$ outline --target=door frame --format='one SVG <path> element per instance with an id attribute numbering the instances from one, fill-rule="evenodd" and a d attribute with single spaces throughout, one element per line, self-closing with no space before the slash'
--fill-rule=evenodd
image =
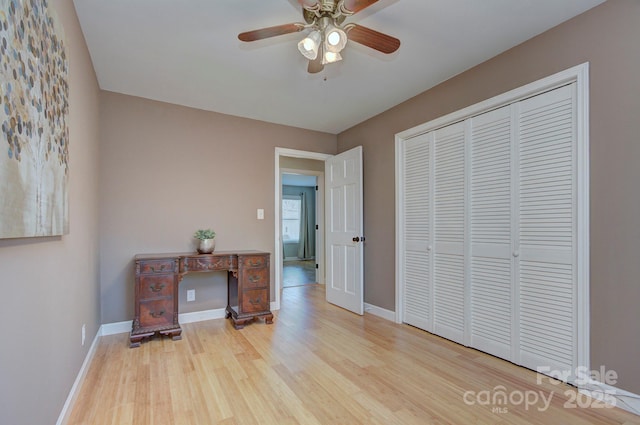
<path id="1" fill-rule="evenodd" d="M 280 224 L 282 191 L 281 174 L 283 169 L 280 168 L 280 157 L 289 157 L 324 161 L 335 155 L 293 149 L 276 147 L 275 152 L 274 214 L 274 247 L 274 260 L 275 304 L 272 309 L 280 309 L 281 300 L 282 256 L 281 223 Z M 320 227 L 316 240 L 316 259 L 320 272 L 317 280 L 324 284 L 324 236 L 325 232 L 324 225 L 324 178 L 317 178 L 318 185 L 316 209 L 317 213 L 316 222 Z M 305 174 L 305 170 L 295 170 L 301 174 Z"/>

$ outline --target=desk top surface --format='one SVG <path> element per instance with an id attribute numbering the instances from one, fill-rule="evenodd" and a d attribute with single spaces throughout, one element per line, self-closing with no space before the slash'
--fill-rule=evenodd
<path id="1" fill-rule="evenodd" d="M 210 254 L 200 254 L 196 252 L 182 252 L 170 253 L 140 254 L 136 254 L 134 258 L 136 260 L 142 260 L 163 259 L 174 258 L 197 257 L 220 257 L 227 256 L 250 255 L 261 255 L 270 254 L 269 252 L 254 250 L 237 250 L 233 251 L 215 251 Z"/>

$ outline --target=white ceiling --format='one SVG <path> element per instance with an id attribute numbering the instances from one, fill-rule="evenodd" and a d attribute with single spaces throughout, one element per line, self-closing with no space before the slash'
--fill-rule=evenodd
<path id="1" fill-rule="evenodd" d="M 303 21 L 299 4 L 292 0 L 74 0 L 76 8 L 101 88 L 110 91 L 275 123 L 336 134 L 386 110 L 558 24 L 599 4 L 605 0 L 381 0 L 346 20 L 398 37 L 402 44 L 396 53 L 385 55 L 353 42 L 349 42 L 343 53 L 343 61 L 326 66 L 320 74 L 307 74 L 307 60 L 297 51 L 297 42 L 304 37 L 302 32 L 249 43 L 237 40 L 237 33 L 275 25 Z"/>

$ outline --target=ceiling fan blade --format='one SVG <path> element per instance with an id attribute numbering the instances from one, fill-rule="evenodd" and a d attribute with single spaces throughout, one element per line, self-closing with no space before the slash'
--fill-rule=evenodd
<path id="1" fill-rule="evenodd" d="M 350 14 L 354 14 L 370 6 L 379 0 L 344 0 L 343 7 L 343 13 Z"/>
<path id="2" fill-rule="evenodd" d="M 298 32 L 304 29 L 304 25 L 297 23 L 293 23 L 289 24 L 285 24 L 246 32 L 244 32 L 238 35 L 239 40 L 249 42 L 277 36 L 291 33 Z"/>
<path id="3" fill-rule="evenodd" d="M 357 24 L 350 24 L 345 27 L 349 40 L 353 41 L 379 51 L 383 53 L 388 54 L 395 52 L 400 46 L 400 40 L 396 38 Z"/>

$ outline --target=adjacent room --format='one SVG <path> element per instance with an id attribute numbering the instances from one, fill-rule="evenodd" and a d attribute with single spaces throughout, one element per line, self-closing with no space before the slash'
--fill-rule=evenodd
<path id="1" fill-rule="evenodd" d="M 639 311 L 640 193 L 640 119 L 640 1 L 634 0 L 242 0 L 198 1 L 0 0 L 0 253 L 3 341 L 0 351 L 0 423 L 15 425 L 64 424 L 588 424 L 640 424 Z"/>

